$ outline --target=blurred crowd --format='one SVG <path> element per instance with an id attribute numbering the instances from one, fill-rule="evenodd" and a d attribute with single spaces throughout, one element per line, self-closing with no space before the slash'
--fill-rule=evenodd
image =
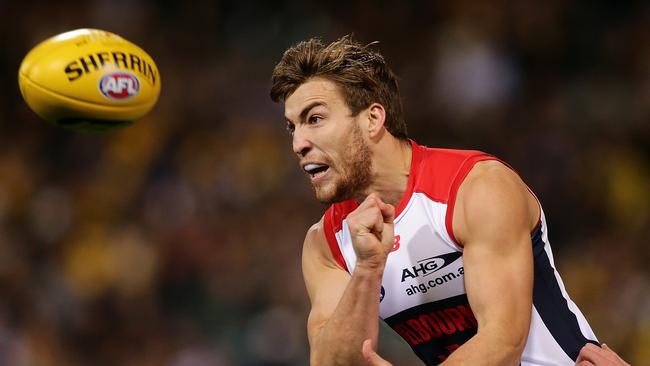
<path id="1" fill-rule="evenodd" d="M 305 231 L 326 209 L 315 201 L 307 180 L 300 171 L 285 131 L 282 106 L 273 104 L 268 97 L 271 70 L 287 46 L 316 35 L 328 42 L 351 32 L 359 42 L 375 42 L 400 79 L 410 137 L 428 146 L 485 150 L 509 162 L 537 194 L 545 209 L 557 265 L 569 292 L 588 319 L 598 336 L 634 365 L 650 365 L 650 39 L 650 4 L 642 2 L 557 0 L 512 2 L 471 0 L 444 1 L 240 1 L 98 0 L 78 1 L 0 0 L 0 359 L 0 365 L 55 365 L 288 366 L 309 364 L 305 325 L 309 306 L 301 277 L 300 254 Z M 30 48 L 54 34 L 85 27 L 111 30 L 144 48 L 157 62 L 162 78 L 162 96 L 152 113 L 128 128 L 100 135 L 67 131 L 42 122 L 23 102 L 17 84 L 17 67 Z M 406 347 L 387 332 L 382 339 L 382 354 L 398 365 L 413 364 Z"/>

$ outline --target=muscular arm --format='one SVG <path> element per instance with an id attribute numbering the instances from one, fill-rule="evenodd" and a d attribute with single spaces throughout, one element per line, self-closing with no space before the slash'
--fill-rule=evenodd
<path id="1" fill-rule="evenodd" d="M 352 235 L 362 236 L 354 241 L 357 254 L 357 263 L 352 276 L 336 265 L 329 251 L 321 223 L 315 225 L 308 231 L 303 250 L 303 273 L 312 308 L 308 320 L 308 333 L 311 351 L 311 365 L 362 365 L 366 364 L 361 353 L 361 345 L 364 340 L 369 339 L 376 345 L 378 334 L 379 293 L 386 257 L 393 239 L 392 222 L 392 208 L 386 208 L 389 217 L 383 218 L 381 210 L 377 209 L 372 220 L 381 222 L 390 220 L 389 227 L 383 233 L 359 224 L 359 210 L 364 217 L 363 209 L 373 209 L 365 201 L 356 211 L 357 215 L 349 214 L 348 219 Z M 380 247 L 365 246 L 363 235 L 371 235 Z M 382 235 L 391 239 L 381 240 Z M 370 230 L 364 233 L 363 226 Z M 361 228 L 357 230 L 352 227 Z"/>
<path id="2" fill-rule="evenodd" d="M 314 227 L 308 233 L 303 252 L 303 272 L 312 306 L 307 323 L 311 354 L 311 365 L 338 365 L 361 364 L 359 346 L 364 339 L 371 338 L 376 342 L 378 331 L 378 298 L 383 270 L 356 268 L 352 277 L 326 257 L 327 244 L 320 227 Z"/>
<path id="3" fill-rule="evenodd" d="M 443 365 L 517 365 L 526 342 L 529 329 L 532 309 L 533 261 L 530 234 L 539 216 L 539 209 L 536 201 L 516 174 L 498 162 L 489 161 L 477 163 L 459 189 L 453 220 L 453 227 L 457 238 L 464 246 L 465 283 L 469 301 L 478 322 L 478 333 L 453 353 Z"/>

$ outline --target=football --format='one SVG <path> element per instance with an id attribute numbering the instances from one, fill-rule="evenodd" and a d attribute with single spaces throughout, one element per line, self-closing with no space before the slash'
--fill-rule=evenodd
<path id="1" fill-rule="evenodd" d="M 18 79 L 21 93 L 28 106 L 42 118 L 64 128 L 87 131 L 105 131 L 128 125 L 147 114 L 155 105 L 160 94 L 161 82 L 159 71 L 152 57 L 135 44 L 115 34 L 106 31 L 94 29 L 79 29 L 57 35 L 46 40 L 35 46 L 25 57 L 20 66 Z"/>

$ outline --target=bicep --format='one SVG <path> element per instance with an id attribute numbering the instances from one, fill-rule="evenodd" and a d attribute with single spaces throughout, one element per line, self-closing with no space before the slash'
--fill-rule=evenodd
<path id="1" fill-rule="evenodd" d="M 311 308 L 307 325 L 309 340 L 313 345 L 313 338 L 330 318 L 337 306 L 343 294 L 350 279 L 350 275 L 346 271 L 335 264 L 321 230 L 322 228 L 312 228 L 307 235 L 303 248 L 302 263 L 303 276 L 311 304 Z"/>
<path id="2" fill-rule="evenodd" d="M 519 342 L 527 336 L 532 308 L 533 266 L 532 246 L 530 234 L 532 227 L 537 219 L 537 202 L 517 175 L 509 169 L 498 163 L 493 163 L 480 168 L 474 176 L 468 176 L 467 185 L 463 184 L 459 192 L 459 202 L 458 222 L 459 239 L 464 243 L 465 282 L 468 298 L 479 323 L 479 328 L 488 327 L 499 332 L 505 337 L 511 336 L 514 341 Z"/>

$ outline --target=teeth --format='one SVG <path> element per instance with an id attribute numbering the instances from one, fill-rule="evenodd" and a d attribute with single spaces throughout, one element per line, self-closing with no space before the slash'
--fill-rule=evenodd
<path id="1" fill-rule="evenodd" d="M 309 173 L 314 170 L 320 168 L 325 167 L 325 165 L 311 163 L 304 166 L 304 170 L 308 172 Z"/>

